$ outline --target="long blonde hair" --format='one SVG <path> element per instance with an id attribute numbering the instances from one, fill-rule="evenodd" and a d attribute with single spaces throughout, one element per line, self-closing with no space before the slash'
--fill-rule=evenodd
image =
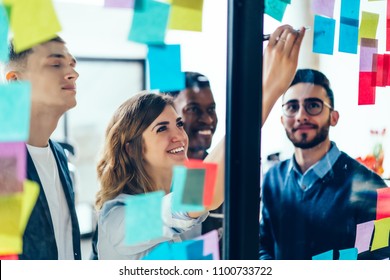
<path id="1" fill-rule="evenodd" d="M 100 209 L 106 201 L 110 200 L 122 193 L 137 194 L 151 192 L 157 190 L 146 170 L 144 166 L 143 157 L 143 143 L 142 134 L 153 121 L 160 115 L 167 105 L 174 106 L 170 97 L 152 93 L 142 92 L 124 102 L 115 112 L 106 130 L 105 141 L 101 159 L 99 161 L 97 167 L 98 178 L 100 182 L 101 189 L 97 192 L 96 205 L 97 209 Z"/>

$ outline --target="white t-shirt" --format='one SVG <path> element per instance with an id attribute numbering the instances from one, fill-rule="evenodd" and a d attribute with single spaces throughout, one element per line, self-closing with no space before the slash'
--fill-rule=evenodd
<path id="1" fill-rule="evenodd" d="M 44 148 L 27 145 L 27 148 L 31 156 L 38 173 L 49 207 L 53 225 L 58 252 L 58 260 L 65 260 L 74 259 L 71 219 L 69 209 L 59 175 L 57 164 L 50 146 Z M 46 238 L 43 235 L 42 238 Z"/>

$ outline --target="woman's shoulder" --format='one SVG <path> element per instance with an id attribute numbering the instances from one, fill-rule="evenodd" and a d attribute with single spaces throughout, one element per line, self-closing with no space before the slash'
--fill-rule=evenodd
<path id="1" fill-rule="evenodd" d="M 103 205 L 101 210 L 100 211 L 99 215 L 101 219 L 105 219 L 113 212 L 123 212 L 124 215 L 124 207 L 126 203 L 126 200 L 132 195 L 124 194 L 122 193 L 113 199 L 106 201 Z"/>

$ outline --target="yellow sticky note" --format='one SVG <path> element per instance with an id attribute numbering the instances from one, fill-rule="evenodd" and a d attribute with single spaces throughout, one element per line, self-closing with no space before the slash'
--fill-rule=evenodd
<path id="1" fill-rule="evenodd" d="M 13 195 L 0 196 L 0 255 L 14 254 L 18 254 L 22 253 L 22 237 L 30 215 L 35 204 L 39 193 L 39 187 L 35 182 L 29 181 L 24 181 L 24 191 L 21 193 L 11 194 Z"/>
<path id="2" fill-rule="evenodd" d="M 389 242 L 390 224 L 390 217 L 374 221 L 375 228 L 374 235 L 372 243 L 371 250 L 372 251 L 389 246 Z"/>
<path id="3" fill-rule="evenodd" d="M 21 215 L 19 226 L 19 231 L 20 229 L 21 234 L 23 234 L 29 218 L 37 200 L 39 193 L 39 185 L 35 182 L 27 180 L 24 183 L 23 201 Z"/>
<path id="4" fill-rule="evenodd" d="M 38 44 L 49 40 L 57 36 L 57 33 L 61 31 L 61 27 L 56 15 L 53 4 L 51 0 L 18 0 L 12 4 L 10 25 L 14 35 L 14 41 L 15 51 L 18 52 L 28 49 Z"/>
<path id="5" fill-rule="evenodd" d="M 20 232 L 20 218 L 21 218 L 23 198 L 22 193 L 18 193 L 10 195 L 0 196 L 0 255 L 3 255 L 13 253 L 21 253 L 22 249 L 22 235 Z"/>
<path id="6" fill-rule="evenodd" d="M 360 38 L 364 38 L 375 39 L 376 37 L 377 30 L 379 18 L 379 14 L 362 11 L 362 17 L 360 26 L 359 31 L 359 37 L 358 42 L 360 42 Z"/>
<path id="7" fill-rule="evenodd" d="M 203 0 L 172 0 L 171 12 L 170 17 L 168 28 L 171 29 L 177 30 L 198 31 L 202 31 L 202 26 L 203 4 Z"/>

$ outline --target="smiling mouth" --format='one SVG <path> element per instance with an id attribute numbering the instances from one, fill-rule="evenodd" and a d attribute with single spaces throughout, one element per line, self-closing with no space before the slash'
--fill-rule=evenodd
<path id="1" fill-rule="evenodd" d="M 176 154 L 182 152 L 184 152 L 184 147 L 179 147 L 168 151 L 168 153 L 172 154 Z"/>
<path id="2" fill-rule="evenodd" d="M 204 129 L 206 130 L 199 130 L 197 133 L 201 135 L 210 136 L 213 134 L 212 130 L 208 129 Z"/>

